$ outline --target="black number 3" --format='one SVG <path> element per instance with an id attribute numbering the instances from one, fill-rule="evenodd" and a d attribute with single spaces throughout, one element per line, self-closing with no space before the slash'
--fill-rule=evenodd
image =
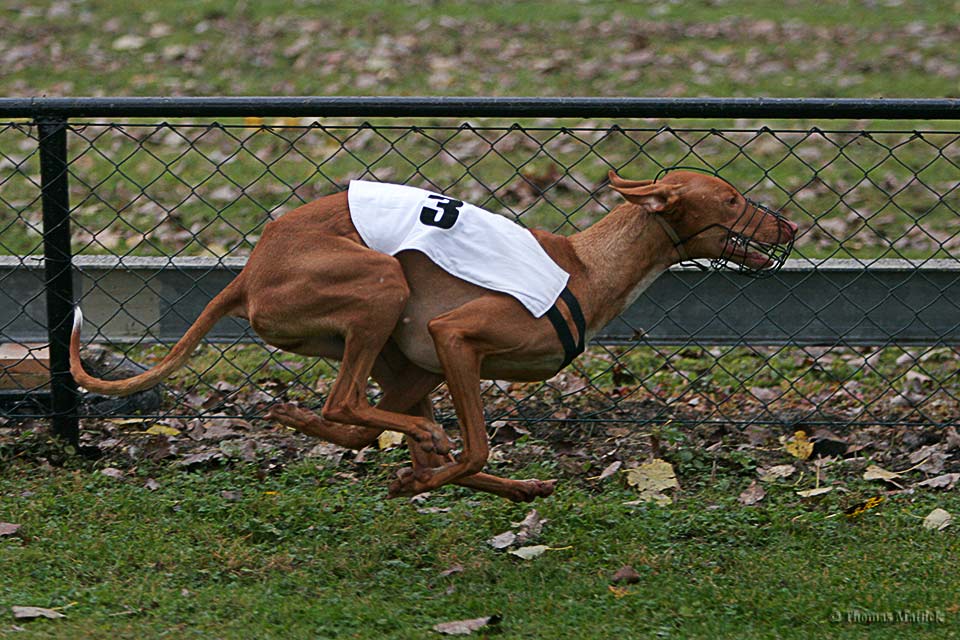
<path id="1" fill-rule="evenodd" d="M 428 198 L 437 200 L 437 209 L 425 206 L 421 209 L 420 216 L 421 223 L 443 229 L 450 229 L 456 222 L 460 213 L 459 209 L 463 206 L 464 202 L 439 195 L 429 195 Z"/>

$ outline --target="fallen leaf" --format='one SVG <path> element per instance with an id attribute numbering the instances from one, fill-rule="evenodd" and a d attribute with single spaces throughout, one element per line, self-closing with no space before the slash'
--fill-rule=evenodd
<path id="1" fill-rule="evenodd" d="M 145 433 L 153 435 L 176 436 L 180 435 L 180 430 L 169 426 L 159 424 L 155 424 L 146 429 Z"/>
<path id="2" fill-rule="evenodd" d="M 820 496 L 830 492 L 833 488 L 831 485 L 826 487 L 819 487 L 805 490 L 797 491 L 797 495 L 803 498 L 808 498 Z"/>
<path id="3" fill-rule="evenodd" d="M 495 549 L 504 549 L 515 543 L 517 536 L 513 531 L 506 531 L 488 540 L 487 543 Z"/>
<path id="4" fill-rule="evenodd" d="M 626 471 L 628 485 L 635 487 L 640 494 L 640 501 L 652 501 L 660 505 L 669 504 L 672 500 L 661 492 L 665 490 L 679 487 L 672 464 L 660 459 L 655 459 L 636 468 Z"/>
<path id="5" fill-rule="evenodd" d="M 511 551 L 509 553 L 525 560 L 529 560 L 539 556 L 549 549 L 549 547 L 545 545 L 534 545 L 530 546 L 524 546 Z"/>
<path id="6" fill-rule="evenodd" d="M 0 522 L 0 536 L 11 536 L 16 534 L 21 527 L 21 524 L 16 524 L 4 522 Z"/>
<path id="7" fill-rule="evenodd" d="M 137 425 L 141 425 L 145 423 L 147 419 L 141 418 L 119 418 L 117 419 L 109 419 L 109 422 L 121 426 Z"/>
<path id="8" fill-rule="evenodd" d="M 469 635 L 476 631 L 488 626 L 497 625 L 502 619 L 500 615 L 494 615 L 485 617 L 441 623 L 434 625 L 433 630 L 439 633 L 447 635 Z"/>
<path id="9" fill-rule="evenodd" d="M 223 458 L 223 454 L 218 450 L 208 450 L 186 456 L 175 464 L 181 467 L 188 467 L 195 466 L 210 462 L 214 460 L 218 460 Z"/>
<path id="10" fill-rule="evenodd" d="M 814 447 L 813 443 L 809 440 L 805 431 L 798 430 L 789 438 L 781 437 L 781 442 L 787 452 L 796 458 L 803 460 L 808 459 L 812 453 Z"/>
<path id="11" fill-rule="evenodd" d="M 393 448 L 398 446 L 403 443 L 404 439 L 403 434 L 389 430 L 384 430 L 378 437 L 378 445 L 381 450 Z"/>
<path id="12" fill-rule="evenodd" d="M 927 515 L 923 522 L 923 526 L 928 529 L 940 531 L 944 529 L 952 523 L 952 515 L 948 512 L 940 508 L 936 508 Z"/>
<path id="13" fill-rule="evenodd" d="M 615 573 L 611 579 L 613 583 L 622 583 L 631 584 L 639 582 L 641 578 L 640 574 L 630 565 L 624 565 Z"/>
<path id="14" fill-rule="evenodd" d="M 33 619 L 41 617 L 52 619 L 64 618 L 65 615 L 51 609 L 27 606 L 12 606 L 11 608 L 15 619 Z"/>
<path id="15" fill-rule="evenodd" d="M 512 523 L 517 529 L 516 543 L 519 544 L 535 539 L 541 534 L 543 526 L 549 521 L 543 518 L 536 509 L 532 509 L 525 517 L 522 521 Z"/>
<path id="16" fill-rule="evenodd" d="M 592 479 L 602 481 L 614 475 L 618 471 L 619 471 L 622 465 L 622 461 L 615 461 L 606 467 L 599 475 Z"/>
<path id="17" fill-rule="evenodd" d="M 152 478 L 148 478 L 145 482 L 144 487 L 151 491 L 155 491 L 160 488 L 160 484 L 156 480 Z"/>
<path id="18" fill-rule="evenodd" d="M 608 590 L 613 594 L 615 598 L 619 599 L 624 597 L 630 594 L 629 589 L 625 587 L 621 587 L 613 585 L 608 585 Z"/>
<path id="19" fill-rule="evenodd" d="M 908 456 L 908 460 L 915 465 L 911 469 L 916 469 L 929 474 L 938 474 L 942 472 L 947 458 L 949 454 L 945 453 L 943 445 L 938 444 L 925 446 L 915 451 Z"/>
<path id="20" fill-rule="evenodd" d="M 758 469 L 758 476 L 761 481 L 767 482 L 788 477 L 796 472 L 796 466 L 790 464 L 778 465 L 765 469 Z"/>
<path id="21" fill-rule="evenodd" d="M 960 480 L 960 473 L 949 473 L 941 475 L 919 482 L 918 486 L 928 487 L 938 489 L 952 489 L 958 480 Z"/>
<path id="22" fill-rule="evenodd" d="M 818 457 L 839 457 L 844 455 L 848 449 L 848 443 L 842 438 L 825 429 L 818 429 L 810 440 L 813 444 L 812 455 Z"/>
<path id="23" fill-rule="evenodd" d="M 448 507 L 442 507 L 433 506 L 427 507 L 418 508 L 416 512 L 423 514 L 427 514 L 446 513 L 452 510 Z"/>
<path id="24" fill-rule="evenodd" d="M 201 435 L 201 439 L 208 440 L 214 440 L 218 441 L 242 437 L 242 434 L 236 431 L 229 426 L 214 421 L 210 421 L 204 424 L 204 429 Z"/>
<path id="25" fill-rule="evenodd" d="M 902 485 L 896 481 L 901 478 L 901 474 L 886 470 L 876 465 L 868 466 L 863 475 L 863 479 L 869 481 L 878 480 L 887 482 L 902 489 Z"/>
<path id="26" fill-rule="evenodd" d="M 874 496 L 864 501 L 848 507 L 844 511 L 845 515 L 852 518 L 858 517 L 867 511 L 872 509 L 880 505 L 885 500 L 885 496 Z"/>
<path id="27" fill-rule="evenodd" d="M 748 506 L 753 505 L 761 501 L 765 496 L 765 491 L 757 480 L 753 480 L 747 489 L 746 489 L 739 495 L 738 500 L 742 505 Z"/>
<path id="28" fill-rule="evenodd" d="M 118 469 L 110 467 L 108 467 L 101 470 L 100 473 L 105 476 L 116 479 L 120 480 L 124 479 L 124 472 Z"/>
<path id="29" fill-rule="evenodd" d="M 306 453 L 306 458 L 320 458 L 326 461 L 333 466 L 339 465 L 347 449 L 332 443 L 324 443 L 322 442 L 317 444 Z"/>
<path id="30" fill-rule="evenodd" d="M 459 564 L 455 564 L 439 573 L 439 576 L 445 577 L 459 573 L 464 572 L 464 567 Z"/>
<path id="31" fill-rule="evenodd" d="M 113 49 L 119 51 L 129 51 L 142 48 L 146 42 L 145 38 L 132 34 L 126 34 L 113 41 L 112 46 Z"/>

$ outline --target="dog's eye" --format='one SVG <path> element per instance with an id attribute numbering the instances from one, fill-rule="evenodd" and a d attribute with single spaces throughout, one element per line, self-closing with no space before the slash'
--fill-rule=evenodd
<path id="1" fill-rule="evenodd" d="M 728 204 L 732 206 L 737 204 L 738 199 L 736 195 L 732 196 L 731 196 L 727 203 Z"/>

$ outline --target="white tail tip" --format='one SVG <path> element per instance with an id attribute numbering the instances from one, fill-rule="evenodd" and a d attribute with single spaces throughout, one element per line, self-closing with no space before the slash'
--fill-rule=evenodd
<path id="1" fill-rule="evenodd" d="M 83 315 L 81 310 L 79 306 L 75 306 L 74 310 L 73 327 L 73 331 L 81 331 L 83 324 Z"/>

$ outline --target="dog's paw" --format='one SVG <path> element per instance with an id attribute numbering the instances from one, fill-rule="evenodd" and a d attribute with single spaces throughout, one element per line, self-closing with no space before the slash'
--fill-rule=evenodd
<path id="1" fill-rule="evenodd" d="M 303 431 L 307 429 L 315 419 L 315 414 L 292 403 L 277 404 L 272 406 L 266 415 L 267 419 L 274 420 L 292 428 Z"/>
<path id="2" fill-rule="evenodd" d="M 412 468 L 401 468 L 397 473 L 397 479 L 388 487 L 388 498 L 411 497 L 427 490 L 424 480 L 430 475 L 428 470 L 422 470 L 420 474 L 416 474 Z M 423 471 L 427 472 L 425 475 Z"/>
<path id="3" fill-rule="evenodd" d="M 406 497 L 410 497 L 429 490 L 436 487 L 430 482 L 433 477 L 436 469 L 426 467 L 422 467 L 416 470 L 409 467 L 400 469 L 397 473 L 397 479 L 390 486 L 388 490 L 388 498 Z"/>
<path id="4" fill-rule="evenodd" d="M 538 498 L 547 497 L 553 493 L 557 483 L 556 479 L 544 481 L 536 479 L 527 479 L 529 480 L 518 481 L 511 490 L 505 497 L 514 502 L 530 502 Z"/>
<path id="5" fill-rule="evenodd" d="M 453 448 L 453 444 L 443 429 L 441 425 L 433 422 L 425 422 L 423 426 L 423 433 L 417 436 L 417 443 L 423 451 L 444 456 L 450 452 Z"/>

